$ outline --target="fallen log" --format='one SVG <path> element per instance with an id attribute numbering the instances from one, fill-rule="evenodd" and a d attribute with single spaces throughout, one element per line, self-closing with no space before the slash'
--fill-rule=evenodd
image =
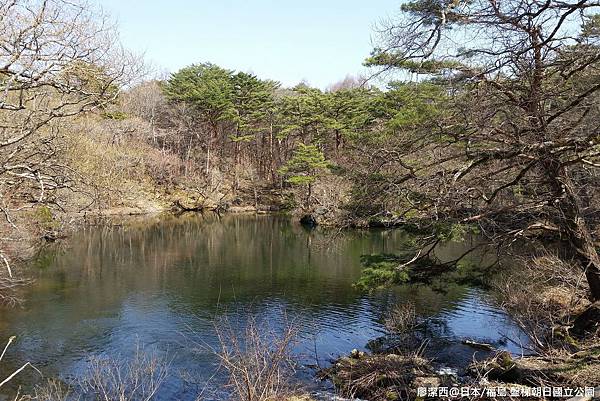
<path id="1" fill-rule="evenodd" d="M 486 343 L 482 343 L 476 342 L 472 340 L 467 339 L 462 341 L 463 344 L 478 349 L 492 352 L 496 350 L 491 344 Z"/>
<path id="2" fill-rule="evenodd" d="M 172 209 L 189 212 L 197 212 L 202 211 L 206 209 L 204 205 L 187 206 L 183 204 L 180 200 L 174 200 Z"/>

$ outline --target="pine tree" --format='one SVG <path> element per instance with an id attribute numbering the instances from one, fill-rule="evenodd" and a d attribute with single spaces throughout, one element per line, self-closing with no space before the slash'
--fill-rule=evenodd
<path id="1" fill-rule="evenodd" d="M 171 76 L 163 88 L 165 94 L 169 100 L 186 103 L 192 107 L 199 118 L 198 122 L 204 126 L 206 150 L 206 174 L 210 178 L 211 156 L 214 143 L 224 131 L 221 122 L 230 118 L 234 112 L 233 98 L 234 92 L 232 77 L 233 72 L 209 63 L 204 63 L 184 68 Z M 190 141 L 190 150 L 192 137 Z"/>
<path id="2" fill-rule="evenodd" d="M 307 190 L 304 208 L 307 209 L 311 207 L 312 186 L 317 179 L 320 173 L 328 169 L 329 163 L 327 162 L 323 153 L 317 146 L 298 143 L 293 155 L 283 167 L 278 171 L 283 175 L 287 177 L 286 181 L 292 185 L 305 186 Z"/>

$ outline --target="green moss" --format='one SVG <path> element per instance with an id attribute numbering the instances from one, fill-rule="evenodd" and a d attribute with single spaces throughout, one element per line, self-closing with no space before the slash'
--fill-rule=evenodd
<path id="1" fill-rule="evenodd" d="M 42 206 L 37 208 L 35 212 L 37 217 L 39 218 L 39 222 L 49 222 L 53 220 L 53 216 L 51 210 L 46 206 Z"/>
<path id="2" fill-rule="evenodd" d="M 107 111 L 103 113 L 102 112 L 102 117 L 106 119 L 120 121 L 126 120 L 129 116 L 127 114 L 121 111 Z"/>
<path id="3" fill-rule="evenodd" d="M 51 210 L 49 207 L 44 205 L 36 208 L 31 214 L 32 221 L 39 226 L 42 230 L 49 231 L 55 230 L 59 228 L 59 223 L 55 220 Z"/>
<path id="4" fill-rule="evenodd" d="M 504 352 L 500 354 L 498 359 L 497 359 L 499 364 L 504 370 L 508 370 L 513 368 L 515 364 L 510 354 L 506 352 Z"/>
<path id="5" fill-rule="evenodd" d="M 579 344 L 569 333 L 562 331 L 557 331 L 559 330 L 555 331 L 554 335 L 562 340 L 569 345 L 577 347 Z"/>

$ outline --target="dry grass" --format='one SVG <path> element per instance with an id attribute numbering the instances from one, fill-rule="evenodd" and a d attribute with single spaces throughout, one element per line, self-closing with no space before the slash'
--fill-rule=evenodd
<path id="1" fill-rule="evenodd" d="M 286 399 L 298 394 L 299 389 L 293 381 L 292 377 L 295 372 L 295 365 L 291 353 L 291 348 L 296 339 L 297 333 L 292 324 L 287 323 L 282 330 L 276 330 L 272 328 L 268 321 L 250 315 L 245 328 L 241 333 L 225 318 L 219 320 L 215 325 L 219 348 L 210 350 L 219 358 L 221 368 L 225 370 L 228 378 L 226 386 L 229 391 L 232 400 L 241 401 L 272 401 Z"/>
<path id="2" fill-rule="evenodd" d="M 376 354 L 370 355 L 354 350 L 349 357 L 340 358 L 333 366 L 320 372 L 321 377 L 331 380 L 343 397 L 356 398 L 372 400 L 409 400 L 415 397 L 417 387 L 422 386 L 426 387 L 439 385 L 441 381 L 434 371 L 429 360 L 423 357 L 423 351 L 426 344 L 417 334 L 417 330 L 420 324 L 415 306 L 412 302 L 407 302 L 396 305 L 389 314 L 385 321 L 386 328 L 394 337 L 394 353 Z"/>
<path id="3" fill-rule="evenodd" d="M 479 375 L 509 382 L 531 384 L 541 386 L 568 385 L 581 386 L 600 385 L 600 344 L 597 336 L 589 336 L 585 338 L 577 338 L 571 334 L 575 318 L 590 305 L 587 295 L 588 290 L 584 275 L 580 270 L 552 254 L 544 254 L 526 262 L 517 272 L 510 272 L 497 281 L 498 296 L 501 304 L 508 312 L 513 320 L 517 322 L 531 340 L 531 348 L 538 356 L 513 359 L 502 354 L 480 364 L 476 369 Z"/>
<path id="4" fill-rule="evenodd" d="M 77 206 L 81 209 L 92 210 L 113 209 L 121 207 L 142 207 L 146 204 L 156 204 L 168 209 L 176 199 L 191 207 L 200 205 L 216 207 L 225 197 L 231 196 L 233 177 L 225 175 L 217 169 L 211 172 L 211 180 L 207 177 L 202 167 L 193 160 L 183 160 L 181 156 L 166 149 L 160 149 L 150 143 L 148 136 L 152 129 L 149 123 L 137 118 L 128 118 L 124 120 L 107 120 L 95 115 L 80 119 L 69 128 L 70 133 L 65 136 L 67 152 L 65 163 L 73 170 L 71 174 L 77 178 L 76 183 L 77 191 L 64 191 L 60 194 L 65 204 Z"/>
<path id="5" fill-rule="evenodd" d="M 429 361 L 417 353 L 401 355 L 396 354 L 378 355 L 361 355 L 342 358 L 333 366 L 323 372 L 324 376 L 331 379 L 344 397 L 367 399 L 372 401 L 393 399 L 406 400 L 414 398 L 417 382 L 422 383 L 428 377 L 437 380 Z"/>
<path id="6" fill-rule="evenodd" d="M 385 326 L 390 332 L 400 334 L 407 333 L 413 331 L 418 325 L 416 309 L 412 302 L 405 303 L 399 304 L 394 307 L 385 321 Z"/>
<path id="7" fill-rule="evenodd" d="M 170 363 L 163 358 L 144 353 L 138 346 L 132 361 L 127 361 L 110 358 L 92 358 L 87 375 L 81 382 L 80 386 L 84 395 L 93 395 L 98 399 L 114 401 L 152 401 L 168 375 Z"/>
<path id="8" fill-rule="evenodd" d="M 518 271 L 508 273 L 497 280 L 496 285 L 500 302 L 502 306 L 520 326 L 532 341 L 533 350 L 542 353 L 554 352 L 558 349 L 572 351 L 576 345 L 574 340 L 568 332 L 573 322 L 573 317 L 585 309 L 589 302 L 586 297 L 587 290 L 585 278 L 579 270 L 552 254 L 546 254 L 535 258 L 524 264 Z"/>
<path id="9" fill-rule="evenodd" d="M 469 367 L 471 375 L 476 378 L 475 382 L 494 382 L 508 384 L 518 384 L 536 387 L 553 386 L 583 387 L 600 386 L 600 348 L 584 350 L 572 355 L 563 351 L 556 351 L 551 355 L 530 357 L 513 358 L 507 351 L 502 351 L 483 361 L 475 362 Z"/>
<path id="10" fill-rule="evenodd" d="M 44 385 L 36 387 L 31 395 L 25 395 L 18 401 L 80 401 L 81 396 L 74 393 L 72 388 L 60 381 L 53 379 L 49 379 Z"/>
<path id="11" fill-rule="evenodd" d="M 575 387 L 600 386 L 600 349 L 589 349 L 574 355 L 566 353 L 557 353 L 551 357 L 547 356 L 524 358 L 517 360 L 518 366 L 526 372 L 530 372 L 531 377 L 529 381 L 533 381 L 542 385 L 554 385 L 567 384 Z"/>
<path id="12" fill-rule="evenodd" d="M 94 357 L 90 360 L 87 374 L 80 381 L 70 384 L 54 379 L 47 380 L 45 384 L 36 386 L 32 393 L 26 395 L 16 394 L 12 400 L 17 401 L 75 401 L 83 399 L 92 399 L 110 401 L 150 401 L 156 398 L 158 392 L 168 375 L 170 363 L 165 359 L 144 352 L 138 345 L 133 360 L 129 361 L 122 359 Z M 39 371 L 28 362 L 6 378 L 0 379 L 0 389 L 28 368 L 34 369 L 41 375 Z M 0 356 L 0 363 L 15 338 L 11 337 Z"/>
<path id="13" fill-rule="evenodd" d="M 77 177 L 79 192 L 75 194 L 62 193 L 62 197 L 68 199 L 72 203 L 80 203 L 79 207 L 90 203 L 96 208 L 102 208 L 120 206 L 129 206 L 139 196 L 151 191 L 151 179 L 147 172 L 147 166 L 149 159 L 154 165 L 158 156 L 154 154 L 161 152 L 140 141 L 133 141 L 130 132 L 142 127 L 126 127 L 121 123 L 109 121 L 96 121 L 91 118 L 83 120 L 70 128 L 73 132 L 66 136 L 67 145 L 66 162 L 73 170 L 73 175 Z"/>

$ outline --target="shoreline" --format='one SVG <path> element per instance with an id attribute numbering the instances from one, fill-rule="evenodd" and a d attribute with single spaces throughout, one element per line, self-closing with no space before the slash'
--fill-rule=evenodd
<path id="1" fill-rule="evenodd" d="M 144 209 L 139 207 L 135 208 L 131 207 L 109 208 L 95 212 L 89 211 L 76 214 L 65 214 L 61 217 L 70 217 L 72 224 L 64 241 L 70 241 L 71 230 L 86 226 L 91 227 L 106 224 L 110 226 L 113 220 L 119 220 L 116 225 L 126 225 L 129 217 L 134 220 L 158 218 L 162 215 L 176 216 L 180 214 L 201 214 L 207 212 L 212 212 L 216 214 L 249 215 L 267 215 L 281 212 L 270 210 L 261 210 L 251 205 L 245 206 L 234 206 L 221 211 L 217 209 L 207 208 L 195 211 L 174 212 L 172 208 L 150 208 Z M 513 375 L 516 369 L 520 372 L 527 372 L 528 377 L 535 375 L 548 370 L 548 362 L 539 356 L 516 358 L 510 357 L 510 363 L 497 363 L 500 354 L 491 357 L 489 361 L 485 361 L 493 377 L 500 378 Z M 337 362 L 352 360 L 351 366 L 354 370 L 361 363 L 366 361 L 368 365 L 378 365 L 380 360 L 387 361 L 393 359 L 404 358 L 401 354 L 398 358 L 394 352 L 354 357 L 340 356 Z M 421 380 L 416 384 L 422 384 L 411 389 L 415 390 L 419 387 L 438 387 L 446 384 L 447 375 L 437 375 L 429 369 L 425 377 L 426 381 Z M 600 354 L 600 350 L 596 350 L 591 361 L 594 365 L 600 367 L 597 355 Z M 522 383 L 514 383 L 499 380 L 491 383 L 499 383 L 499 385 L 522 385 Z M 572 362 L 580 362 L 582 358 L 575 358 L 569 361 L 564 361 L 563 366 Z M 529 366 L 525 368 L 530 362 L 537 362 L 541 365 L 537 368 Z M 578 374 L 576 370 L 570 374 L 574 377 Z M 80 219 L 78 223 L 73 222 L 75 217 Z M 478 385 L 482 383 L 468 382 L 472 385 Z M 400 229 L 396 226 L 387 228 Z M 335 379 L 331 378 L 332 383 L 336 383 Z M 95 225 L 91 220 L 97 219 Z M 557 364 L 551 361 L 550 366 Z M 555 365 L 553 369 L 559 370 Z M 361 347 L 365 345 L 355 344 Z M 565 380 L 569 381 L 569 375 Z M 478 378 L 473 376 L 473 380 Z"/>

